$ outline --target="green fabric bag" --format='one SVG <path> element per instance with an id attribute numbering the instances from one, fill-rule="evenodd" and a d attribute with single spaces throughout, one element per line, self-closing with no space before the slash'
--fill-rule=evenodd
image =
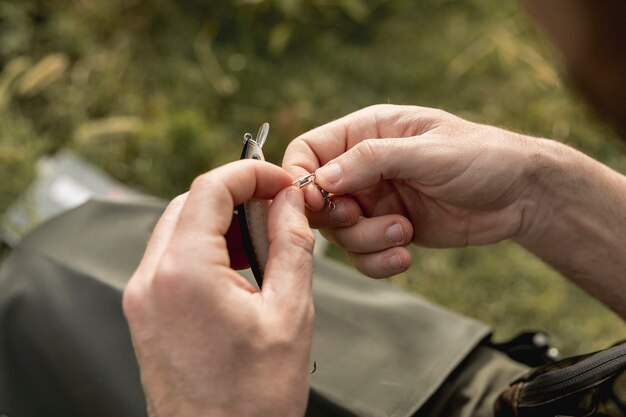
<path id="1" fill-rule="evenodd" d="M 496 404 L 496 417 L 553 417 L 557 416 L 580 417 L 595 416 L 618 417 L 626 417 L 626 342 L 599 352 L 565 359 L 556 363 L 533 369 L 513 383 L 502 393 Z"/>
<path id="2" fill-rule="evenodd" d="M 151 231 L 163 208 L 163 202 L 124 204 L 92 200 L 43 224 L 23 239 L 4 263 L 0 272 L 0 410 L 10 417 L 31 417 L 48 416 L 133 417 L 145 415 L 145 407 L 137 366 L 121 304 L 122 290 L 139 261 Z M 312 375 L 308 417 L 383 416 L 410 417 L 420 410 L 437 393 L 437 398 L 450 398 L 442 387 L 489 333 L 486 326 L 432 304 L 421 298 L 367 278 L 333 261 L 321 258 L 315 260 L 314 294 L 316 306 L 316 318 L 312 358 L 317 361 L 317 371 Z M 481 375 L 482 388 L 474 387 L 475 402 L 460 401 L 458 409 L 463 409 L 463 416 L 475 416 L 485 389 L 497 393 L 525 370 L 505 363 L 506 373 L 499 367 L 489 373 L 472 371 L 470 376 Z M 479 356 L 483 371 L 494 367 L 482 366 L 500 358 L 495 352 Z M 491 375 L 498 373 L 496 385 Z"/>

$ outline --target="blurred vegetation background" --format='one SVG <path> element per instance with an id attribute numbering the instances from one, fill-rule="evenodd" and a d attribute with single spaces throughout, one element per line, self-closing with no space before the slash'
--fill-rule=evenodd
<path id="1" fill-rule="evenodd" d="M 286 143 L 304 131 L 367 105 L 384 102 L 439 107 L 466 118 L 569 143 L 622 172 L 626 172 L 626 151 L 611 130 L 593 117 L 581 99 L 568 89 L 558 56 L 513 0 L 235 0 L 231 1 L 111 0 L 13 0 L 0 3 L 0 212 L 7 208 L 33 177 L 36 158 L 64 147 L 73 149 L 120 180 L 149 193 L 168 198 L 185 191 L 195 175 L 238 157 L 243 133 L 254 132 L 264 120 L 272 125 L 265 155 L 279 165 Z M 550 333 L 556 345 L 569 354 L 601 348 L 626 337 L 626 327 L 620 319 L 530 255 L 506 241 L 493 247 L 456 250 L 414 249 L 414 265 L 409 271 L 393 280 L 394 285 L 408 288 L 451 308 L 491 324 L 499 340 L 525 329 L 543 329 Z M 330 254 L 344 260 L 336 247 Z"/>

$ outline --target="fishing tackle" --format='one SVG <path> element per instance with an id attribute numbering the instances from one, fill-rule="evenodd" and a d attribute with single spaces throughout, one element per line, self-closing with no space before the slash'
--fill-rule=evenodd
<path id="1" fill-rule="evenodd" d="M 336 208 L 336 204 L 332 201 L 330 197 L 330 193 L 322 188 L 315 180 L 315 173 L 311 173 L 299 178 L 291 184 L 300 188 L 303 188 L 313 183 L 319 190 L 325 202 L 329 207 L 332 212 Z"/>
<path id="2" fill-rule="evenodd" d="M 235 212 L 239 220 L 240 232 L 246 255 L 257 284 L 261 288 L 266 264 L 268 259 L 269 252 L 268 229 L 267 222 L 269 207 L 269 201 L 260 199 L 251 199 L 236 207 Z M 269 123 L 263 123 L 255 139 L 250 133 L 244 134 L 243 149 L 240 159 L 246 159 L 265 160 L 262 149 L 269 132 Z M 306 184 L 313 182 L 318 187 L 324 199 L 333 210 L 336 204 L 330 200 L 329 194 L 314 182 L 315 174 L 309 174 L 311 181 Z M 317 368 L 316 361 L 313 361 L 313 366 L 309 374 L 315 373 Z"/>
<path id="3" fill-rule="evenodd" d="M 267 225 L 267 220 L 269 208 L 269 201 L 260 199 L 251 199 L 236 207 L 236 212 L 238 216 L 241 236 L 247 259 L 259 288 L 262 286 L 263 276 L 269 253 L 269 249 Z M 262 150 L 262 148 L 267 138 L 269 130 L 269 123 L 264 123 L 260 128 L 257 135 L 254 139 L 250 133 L 246 133 L 244 137 L 242 154 L 240 159 L 246 159 L 265 160 Z"/>

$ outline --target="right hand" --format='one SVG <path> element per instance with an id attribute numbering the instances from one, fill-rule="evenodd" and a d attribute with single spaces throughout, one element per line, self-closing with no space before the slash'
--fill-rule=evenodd
<path id="1" fill-rule="evenodd" d="M 309 357 L 312 339 L 314 311 L 311 286 L 314 238 L 304 214 L 304 198 L 300 190 L 290 186 L 290 175 L 280 168 L 262 161 L 244 160 L 234 162 L 205 173 L 195 180 L 189 192 L 175 199 L 168 207 L 156 226 L 143 258 L 124 292 L 123 303 L 139 365 L 150 416 L 304 416 L 309 390 Z M 233 270 L 226 238 L 234 207 L 253 197 L 273 200 L 268 213 L 269 256 L 260 292 Z"/>
<path id="2" fill-rule="evenodd" d="M 407 269 L 411 261 L 410 254 L 404 246 L 411 242 L 428 247 L 458 247 L 493 243 L 519 235 L 526 227 L 524 213 L 535 205 L 532 187 L 534 176 L 533 163 L 546 141 L 467 121 L 440 110 L 410 106 L 378 105 L 363 109 L 300 136 L 288 146 L 282 166 L 297 178 L 309 172 L 316 172 L 316 182 L 325 190 L 335 194 L 337 208 L 332 217 L 315 187 L 310 187 L 305 194 L 312 225 L 321 229 L 324 236 L 345 248 L 357 269 L 372 277 L 387 277 Z M 332 221 L 341 218 L 344 222 Z"/>

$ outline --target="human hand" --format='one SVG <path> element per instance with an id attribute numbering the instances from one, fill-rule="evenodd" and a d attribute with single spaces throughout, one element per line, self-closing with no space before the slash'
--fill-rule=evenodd
<path id="1" fill-rule="evenodd" d="M 514 237 L 524 229 L 524 212 L 534 204 L 530 195 L 533 176 L 530 161 L 540 145 L 539 140 L 489 126 L 469 122 L 440 110 L 410 106 L 379 105 L 366 108 L 301 135 L 290 144 L 285 154 L 283 167 L 297 177 L 316 171 L 316 182 L 325 190 L 335 194 L 336 210 L 332 213 L 326 208 L 318 190 L 311 186 L 305 193 L 311 224 L 321 229 L 324 236 L 345 248 L 357 269 L 372 277 L 385 277 L 404 271 L 411 263 L 410 253 L 404 246 L 411 242 L 430 247 L 457 247 L 486 244 Z"/>
<path id="2" fill-rule="evenodd" d="M 313 308 L 311 288 L 313 237 L 304 214 L 304 199 L 301 191 L 290 186 L 291 178 L 283 169 L 264 162 L 247 160 L 225 165 L 196 178 L 189 192 L 172 201 L 157 224 L 142 260 L 124 292 L 123 302 L 140 368 L 149 414 L 153 416 L 303 416 L 306 407 L 308 392 L 309 356 L 312 336 Z M 268 218 L 269 257 L 262 289 L 258 291 L 231 268 L 225 235 L 231 222 L 234 206 L 252 197 L 273 199 Z"/>

